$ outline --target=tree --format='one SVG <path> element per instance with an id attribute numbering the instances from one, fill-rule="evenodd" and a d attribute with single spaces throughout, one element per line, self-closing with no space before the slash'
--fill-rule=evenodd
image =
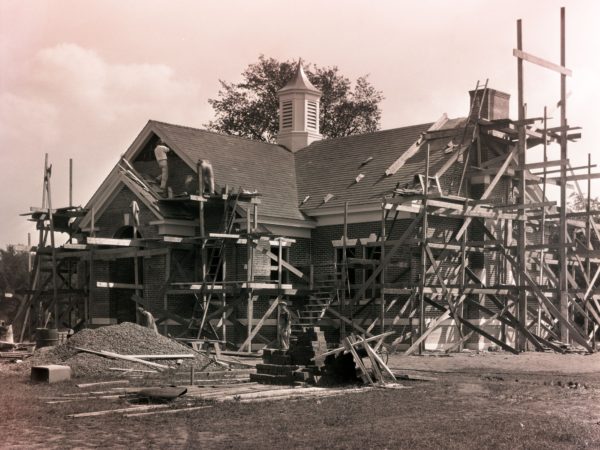
<path id="1" fill-rule="evenodd" d="M 218 93 L 218 98 L 208 100 L 214 110 L 216 118 L 205 125 L 208 129 L 219 132 L 274 143 L 279 128 L 278 113 L 279 106 L 277 92 L 294 76 L 297 64 L 290 60 L 282 62 L 260 55 L 258 63 L 250 64 L 242 74 L 243 81 L 239 83 L 230 83 L 220 79 L 221 89 Z M 320 131 L 325 137 L 332 138 L 375 131 L 379 129 L 381 114 L 379 104 L 383 98 L 382 92 L 376 90 L 369 82 L 366 76 L 358 77 L 353 90 L 351 80 L 340 74 L 337 67 L 320 67 L 314 65 L 303 65 L 309 79 L 322 93 L 320 104 Z"/>
<path id="2" fill-rule="evenodd" d="M 26 289 L 29 283 L 28 262 L 28 252 L 19 251 L 12 245 L 7 245 L 6 250 L 0 249 L 0 292 L 11 292 L 20 289 Z"/>
<path id="3" fill-rule="evenodd" d="M 587 207 L 587 195 L 578 193 L 573 193 L 569 196 L 568 209 L 575 211 L 586 211 Z M 596 197 L 592 197 L 590 200 L 590 210 L 594 211 L 600 210 L 600 200 Z"/>
<path id="4" fill-rule="evenodd" d="M 27 289 L 29 281 L 28 264 L 28 253 L 26 252 L 17 250 L 14 245 L 7 245 L 6 250 L 0 249 L 0 321 L 6 321 L 12 324 L 19 305 L 20 296 L 8 297 L 4 297 L 4 293 L 14 293 L 15 290 Z"/>

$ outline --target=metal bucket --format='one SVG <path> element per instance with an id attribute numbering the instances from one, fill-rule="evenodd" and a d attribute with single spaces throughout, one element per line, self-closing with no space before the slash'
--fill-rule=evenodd
<path id="1" fill-rule="evenodd" d="M 50 346 L 56 346 L 58 342 L 58 333 L 57 329 L 38 328 L 36 331 L 36 347 L 39 348 Z"/>

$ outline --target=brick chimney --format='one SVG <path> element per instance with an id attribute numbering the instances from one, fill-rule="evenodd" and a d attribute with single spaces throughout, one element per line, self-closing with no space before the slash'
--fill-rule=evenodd
<path id="1" fill-rule="evenodd" d="M 489 120 L 504 119 L 509 118 L 509 108 L 510 94 L 505 93 L 497 90 L 488 88 L 484 93 L 484 89 L 481 89 L 469 91 L 470 97 L 470 105 L 473 101 L 474 96 L 476 98 L 472 108 L 471 118 L 476 118 L 479 111 L 480 105 L 483 101 L 480 118 Z"/>

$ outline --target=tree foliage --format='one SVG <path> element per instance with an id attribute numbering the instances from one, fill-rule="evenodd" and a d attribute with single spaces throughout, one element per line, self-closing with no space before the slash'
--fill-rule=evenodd
<path id="1" fill-rule="evenodd" d="M 587 208 L 587 195 L 573 192 L 569 197 L 568 209 L 575 211 L 585 211 Z M 591 197 L 590 200 L 590 210 L 600 210 L 600 200 L 596 197 Z"/>
<path id="2" fill-rule="evenodd" d="M 250 64 L 242 74 L 243 81 L 239 83 L 232 83 L 220 80 L 221 87 L 216 98 L 208 100 L 215 112 L 215 119 L 205 126 L 211 130 L 252 139 L 274 142 L 279 129 L 278 112 L 279 105 L 277 93 L 295 74 L 297 63 L 289 60 L 281 62 L 261 55 L 257 63 Z M 325 137 L 332 138 L 375 131 L 379 129 L 381 114 L 379 104 L 383 98 L 382 93 L 374 88 L 365 75 L 356 80 L 354 88 L 351 81 L 340 73 L 337 67 L 321 67 L 308 64 L 303 66 L 309 79 L 322 93 L 320 104 L 320 131 Z"/>
<path id="3" fill-rule="evenodd" d="M 0 249 L 0 292 L 11 292 L 18 289 L 27 289 L 29 277 L 28 270 L 28 256 L 27 252 L 17 251 L 14 245 L 7 245 L 6 250 Z"/>

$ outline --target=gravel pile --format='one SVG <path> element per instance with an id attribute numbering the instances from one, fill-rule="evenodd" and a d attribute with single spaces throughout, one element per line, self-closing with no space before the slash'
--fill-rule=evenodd
<path id="1" fill-rule="evenodd" d="M 174 360 L 151 360 L 157 363 L 170 366 L 183 368 L 192 366 L 199 367 L 204 367 L 211 361 L 204 355 L 193 352 L 191 348 L 164 336 L 155 333 L 149 329 L 129 322 L 125 322 L 118 325 L 108 326 L 95 329 L 85 329 L 75 334 L 65 343 L 55 347 L 39 349 L 27 362 L 28 366 L 48 364 L 63 364 L 71 367 L 73 376 L 93 376 L 108 372 L 116 376 L 119 372 L 108 371 L 111 367 L 153 370 L 152 368 L 142 364 L 122 360 L 107 358 L 97 355 L 79 352 L 75 347 L 98 351 L 104 350 L 124 355 L 157 354 L 187 354 L 196 353 L 195 359 L 184 359 L 182 364 L 178 365 Z"/>

